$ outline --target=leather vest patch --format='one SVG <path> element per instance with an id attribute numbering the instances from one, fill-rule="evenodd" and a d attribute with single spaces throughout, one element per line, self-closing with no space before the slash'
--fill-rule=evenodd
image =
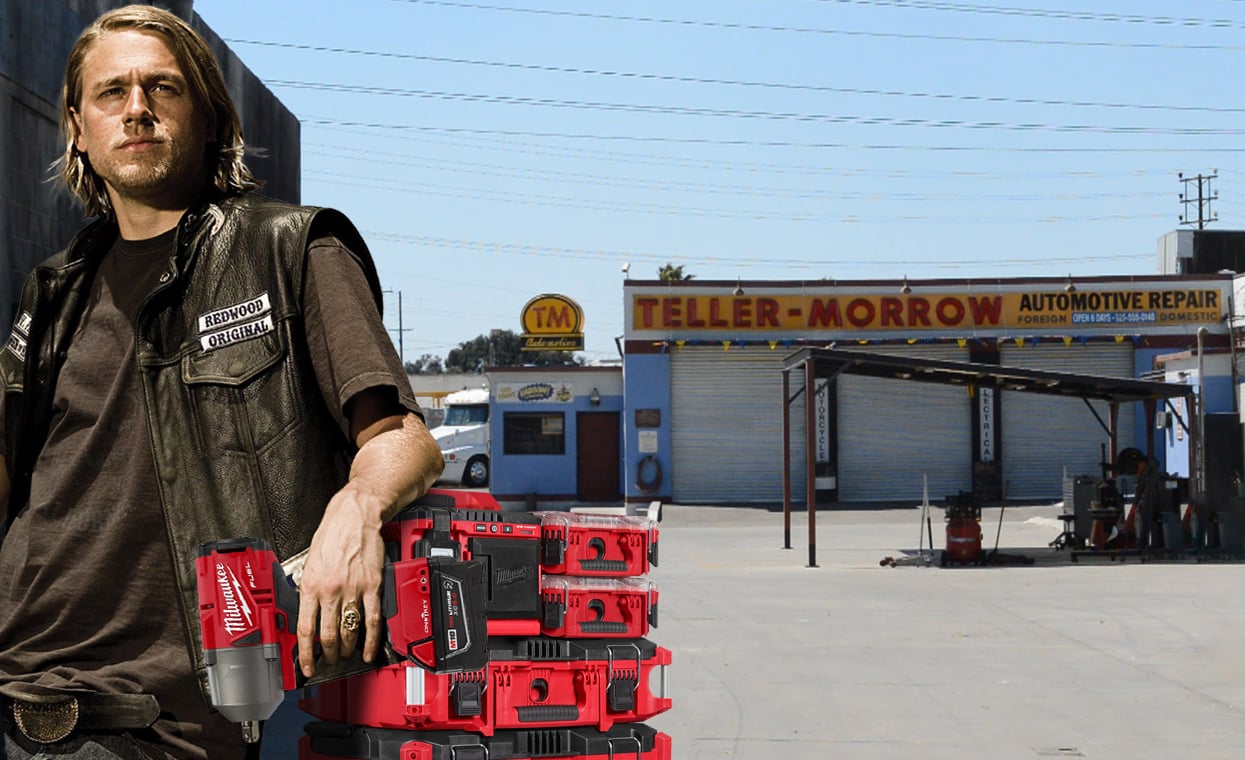
<path id="1" fill-rule="evenodd" d="M 259 317 L 268 314 L 271 310 L 270 296 L 268 292 L 264 292 L 259 295 L 244 302 L 206 313 L 198 317 L 198 327 L 200 334 L 216 331 L 224 327 Z"/>
<path id="2" fill-rule="evenodd" d="M 6 344 L 5 348 L 24 362 L 27 355 L 27 339 L 32 320 L 32 315 L 24 310 L 18 317 L 14 324 L 13 330 Z"/>
<path id="3" fill-rule="evenodd" d="M 240 303 L 200 315 L 197 320 L 201 350 L 207 352 L 245 341 L 261 337 L 273 331 L 274 325 L 271 315 L 271 301 L 268 291 Z"/>

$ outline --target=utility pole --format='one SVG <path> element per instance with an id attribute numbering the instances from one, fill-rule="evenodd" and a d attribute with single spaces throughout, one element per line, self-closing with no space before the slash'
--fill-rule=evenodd
<path id="1" fill-rule="evenodd" d="M 1196 224 L 1199 230 L 1204 228 L 1206 223 L 1218 220 L 1217 213 L 1211 209 L 1211 202 L 1218 200 L 1218 192 L 1211 189 L 1211 180 L 1217 179 L 1217 170 L 1212 169 L 1212 173 L 1208 175 L 1199 174 L 1194 177 L 1185 177 L 1182 173 L 1178 173 L 1178 178 L 1183 184 L 1185 189 L 1179 196 L 1184 210 L 1180 217 L 1180 224 L 1185 225 Z M 1191 203 L 1196 203 L 1197 209 L 1196 220 L 1192 219 L 1187 209 Z M 1197 182 L 1196 198 L 1191 198 L 1188 187 L 1191 182 Z"/>
<path id="2" fill-rule="evenodd" d="M 398 342 L 400 361 L 404 370 L 406 365 L 404 357 L 404 333 L 408 328 L 403 328 L 402 291 L 390 289 L 386 289 L 381 292 L 388 293 L 396 293 L 398 302 L 398 327 L 396 331 L 398 334 Z"/>
<path id="3" fill-rule="evenodd" d="M 502 333 L 502 329 L 494 328 L 490 330 L 489 343 L 489 367 L 496 367 L 496 343 Z"/>

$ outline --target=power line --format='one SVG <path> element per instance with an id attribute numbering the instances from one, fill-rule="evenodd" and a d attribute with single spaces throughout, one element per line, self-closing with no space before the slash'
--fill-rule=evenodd
<path id="1" fill-rule="evenodd" d="M 786 121 L 852 126 L 987 130 L 1083 134 L 1191 136 L 1221 136 L 1238 137 L 1245 134 L 1245 130 L 1232 128 L 1186 127 L 1105 126 L 1089 124 L 1012 123 L 999 121 L 973 121 L 958 119 L 905 118 L 840 114 L 823 114 L 722 109 L 523 97 L 499 95 L 271 79 L 266 82 L 271 87 L 392 97 L 412 97 L 463 102 L 663 115 Z"/>
<path id="2" fill-rule="evenodd" d="M 1122 193 L 1070 193 L 1062 190 L 1053 194 L 990 193 L 977 195 L 960 192 L 921 193 L 887 190 L 874 193 L 821 189 L 799 189 L 775 187 L 750 187 L 738 184 L 709 184 L 670 180 L 647 180 L 588 173 L 562 172 L 539 168 L 514 169 L 486 163 L 455 161 L 430 157 L 309 143 L 304 145 L 331 149 L 326 151 L 304 150 L 303 155 L 343 158 L 360 162 L 426 168 L 472 175 L 631 189 L 702 193 L 749 197 L 796 198 L 842 200 L 882 200 L 954 202 L 1019 202 L 1159 198 L 1168 195 L 1158 191 Z"/>
<path id="3" fill-rule="evenodd" d="M 809 142 L 784 140 L 755 140 L 657 135 L 636 135 L 528 130 L 512 130 L 421 125 L 406 123 L 390 123 L 348 120 L 310 115 L 299 117 L 301 121 L 316 124 L 402 131 L 481 135 L 492 135 L 562 139 L 732 147 L 751 147 L 901 151 L 969 153 L 1099 154 L 1190 153 L 1243 153 L 1245 146 L 1217 146 L 1212 149 L 1204 146 L 1125 147 L 1113 146 L 1060 147 L 905 144 L 888 143 Z"/>
<path id="4" fill-rule="evenodd" d="M 678 253 L 655 253 L 635 251 L 612 251 L 499 241 L 486 241 L 448 238 L 383 231 L 368 230 L 363 233 L 367 239 L 425 247 L 543 257 L 642 262 L 659 265 L 671 261 L 685 262 L 699 266 L 730 265 L 746 266 L 750 265 L 763 266 L 776 270 L 823 270 L 829 267 L 896 267 L 979 268 L 984 264 L 1003 267 L 1031 267 L 1037 264 L 1070 264 L 1133 260 L 1152 257 L 1153 253 L 1135 254 L 1109 254 L 1060 257 L 1044 256 L 1040 259 L 1020 258 L 962 259 L 939 258 L 936 262 L 917 259 L 887 259 L 868 258 L 780 259 L 740 256 L 723 257 Z"/>
<path id="5" fill-rule="evenodd" d="M 837 176 L 849 178 L 918 179 L 922 178 L 943 180 L 947 178 L 1013 182 L 1018 179 L 1093 179 L 1124 178 L 1137 179 L 1159 175 L 1167 178 L 1172 171 L 1133 169 L 1110 171 L 1080 169 L 1056 171 L 988 171 L 972 169 L 929 170 L 925 169 L 877 169 L 854 166 L 779 163 L 733 160 L 692 159 L 684 156 L 591 149 L 572 145 L 558 146 L 473 135 L 454 134 L 455 140 L 422 135 L 384 135 L 385 139 L 398 139 L 425 144 L 439 144 L 476 149 L 504 151 L 508 157 L 520 153 L 540 156 L 627 163 L 628 167 L 638 165 L 775 174 L 792 174 L 804 176 Z M 309 122 L 311 127 L 344 134 L 379 137 L 376 133 L 355 129 L 345 129 Z M 372 150 L 352 149 L 371 154 Z"/>
<path id="6" fill-rule="evenodd" d="M 982 37 L 831 29 L 670 18 L 513 7 L 447 0 L 390 0 L 399 3 L 428 5 L 454 8 L 592 20 L 617 21 L 690 27 L 715 28 L 734 30 L 870 38 L 938 41 L 942 42 L 1041 45 L 1105 48 L 1165 49 L 1172 50 L 1245 50 L 1242 46 L 1104 41 L 1045 40 L 1022 38 Z"/>
<path id="7" fill-rule="evenodd" d="M 1043 18 L 1065 20 L 1191 27 L 1207 27 L 1221 29 L 1241 29 L 1243 24 L 1227 19 L 1210 19 L 1101 12 L 975 5 L 953 2 L 936 2 L 929 0 L 818 0 L 818 2 L 919 10 L 948 11 L 959 13 L 984 14 L 1028 18 Z"/>
<path id="8" fill-rule="evenodd" d="M 668 204 L 594 200 L 582 197 L 572 198 L 528 192 L 515 193 L 486 189 L 453 187 L 424 181 L 386 180 L 342 173 L 310 170 L 303 175 L 333 185 L 378 190 L 386 190 L 471 200 L 501 202 L 617 213 L 637 213 L 704 218 L 719 218 L 756 221 L 779 221 L 809 223 L 918 223 L 941 224 L 1022 223 L 1060 223 L 1074 221 L 1114 221 L 1164 218 L 1163 214 L 1042 215 L 1037 217 L 1003 216 L 984 219 L 979 216 L 924 215 L 887 213 L 875 217 L 857 214 L 836 214 L 823 211 L 802 213 L 783 210 L 738 209 L 677 206 Z M 879 193 L 879 201 L 886 196 Z"/>
<path id="9" fill-rule="evenodd" d="M 1048 106 L 1083 108 L 1148 110 L 1179 112 L 1245 114 L 1245 108 L 1235 107 L 1121 103 L 1013 97 L 992 95 L 977 95 L 787 83 L 753 81 L 557 66 L 458 58 L 269 41 L 228 39 L 230 45 L 239 44 L 345 55 L 378 57 L 391 59 L 498 68 L 547 73 L 567 74 L 671 83 L 770 89 L 820 93 L 941 100 L 975 103 Z"/>

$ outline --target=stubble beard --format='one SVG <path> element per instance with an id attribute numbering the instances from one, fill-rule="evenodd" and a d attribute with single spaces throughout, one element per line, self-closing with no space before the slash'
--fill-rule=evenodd
<path id="1" fill-rule="evenodd" d="M 133 201 L 157 208 L 183 206 L 201 189 L 205 180 L 204 157 L 193 155 L 190 151 L 166 141 L 145 153 L 125 156 L 120 160 L 110 158 L 101 165 L 93 167 L 104 181 L 114 201 Z"/>

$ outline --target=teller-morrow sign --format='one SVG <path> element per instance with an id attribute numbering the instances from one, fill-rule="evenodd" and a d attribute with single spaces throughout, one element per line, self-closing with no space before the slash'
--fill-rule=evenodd
<path id="1" fill-rule="evenodd" d="M 633 330 L 694 331 L 803 331 L 816 330 L 903 331 L 1039 327 L 1168 324 L 1212 322 L 1222 319 L 1222 296 L 1218 289 L 1164 289 L 1152 290 L 1065 292 L 1017 292 L 985 295 L 947 294 L 889 296 L 871 295 L 795 296 L 633 295 Z"/>

